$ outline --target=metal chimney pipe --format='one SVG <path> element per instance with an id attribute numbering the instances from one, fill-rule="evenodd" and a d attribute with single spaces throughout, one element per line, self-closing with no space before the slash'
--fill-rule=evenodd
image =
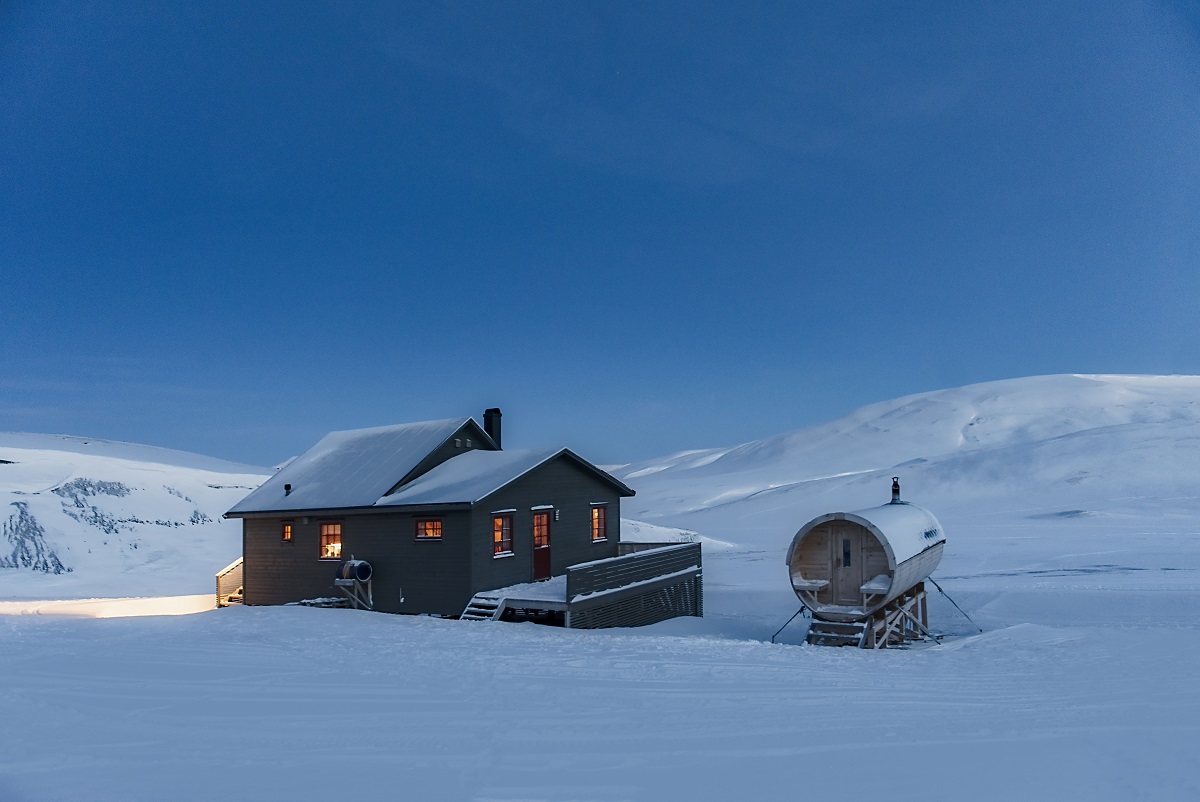
<path id="1" fill-rule="evenodd" d="M 490 408 L 485 410 L 484 415 L 484 430 L 495 443 L 498 448 L 502 448 L 501 437 L 501 423 L 502 413 L 499 408 Z"/>
<path id="2" fill-rule="evenodd" d="M 898 477 L 893 477 L 892 488 L 892 496 L 891 503 L 900 503 L 900 486 Z"/>

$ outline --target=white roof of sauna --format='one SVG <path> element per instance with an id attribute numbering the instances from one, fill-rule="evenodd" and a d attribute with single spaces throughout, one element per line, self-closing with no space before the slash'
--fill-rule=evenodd
<path id="1" fill-rule="evenodd" d="M 633 495 L 633 491 L 617 480 L 564 448 L 556 450 L 470 451 L 456 456 L 421 475 L 393 493 L 378 500 L 374 506 L 381 507 L 403 505 L 434 505 L 477 502 L 539 466 L 560 456 L 570 458 L 586 470 L 592 471 L 618 488 L 625 495 Z"/>
<path id="2" fill-rule="evenodd" d="M 403 479 L 431 453 L 473 420 L 468 417 L 332 432 L 307 451 L 289 463 L 257 489 L 229 510 L 230 514 L 242 513 L 328 509 L 371 506 Z M 486 438 L 482 430 L 476 425 L 472 436 Z M 285 493 L 285 483 L 292 486 L 291 494 Z"/>
<path id="3" fill-rule="evenodd" d="M 933 514 L 922 507 L 908 502 L 898 501 L 867 509 L 850 512 L 832 513 L 818 517 L 803 527 L 800 532 L 806 532 L 819 524 L 838 519 L 854 521 L 866 527 L 877 535 L 893 560 L 892 568 L 946 539 L 942 526 Z"/>

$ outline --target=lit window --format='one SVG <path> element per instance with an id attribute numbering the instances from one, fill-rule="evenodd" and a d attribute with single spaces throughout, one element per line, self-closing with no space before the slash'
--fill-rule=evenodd
<path id="1" fill-rule="evenodd" d="M 417 539 L 429 540 L 442 538 L 442 519 L 418 519 L 416 522 L 416 535 Z"/>
<path id="2" fill-rule="evenodd" d="M 493 515 L 493 546 L 494 554 L 512 553 L 513 548 L 513 541 L 512 537 L 513 527 L 513 515 Z"/>
<path id="3" fill-rule="evenodd" d="M 550 547 L 550 514 L 547 512 L 535 512 L 533 515 L 533 523 L 532 532 L 534 548 Z"/>
<path id="4" fill-rule="evenodd" d="M 603 541 L 607 539 L 607 530 L 606 507 L 603 505 L 596 505 L 591 507 L 591 527 L 592 541 Z"/>
<path id="5" fill-rule="evenodd" d="M 281 539 L 284 542 L 291 542 L 293 534 L 293 525 L 291 521 L 282 522 Z"/>
<path id="6" fill-rule="evenodd" d="M 342 525 L 338 523 L 322 523 L 320 529 L 320 559 L 340 559 L 342 546 Z"/>

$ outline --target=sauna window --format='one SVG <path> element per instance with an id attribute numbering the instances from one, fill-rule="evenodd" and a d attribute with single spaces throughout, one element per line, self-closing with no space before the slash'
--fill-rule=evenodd
<path id="1" fill-rule="evenodd" d="M 320 559 L 340 559 L 342 546 L 342 528 L 340 523 L 322 523 L 320 529 Z"/>
<path id="2" fill-rule="evenodd" d="M 842 539 L 842 567 L 846 568 L 851 566 L 851 543 L 850 539 Z"/>
<path id="3" fill-rule="evenodd" d="M 288 543 L 292 542 L 293 536 L 293 523 L 289 521 L 282 522 L 281 538 L 282 542 Z"/>

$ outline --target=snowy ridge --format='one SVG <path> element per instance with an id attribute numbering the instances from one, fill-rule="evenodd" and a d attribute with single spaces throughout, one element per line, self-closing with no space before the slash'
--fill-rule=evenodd
<path id="1" fill-rule="evenodd" d="M 220 518 L 225 510 L 268 477 L 269 471 L 188 453 L 133 444 L 66 436 L 4 433 L 0 443 L 0 596 L 29 598 L 201 593 L 211 590 L 213 572 L 240 553 L 240 526 Z"/>
<path id="2" fill-rule="evenodd" d="M 1184 499 L 1196 496 L 1200 464 L 1200 376 L 1097 376 L 1063 375 L 1000 381 L 914 395 L 865 407 L 832 422 L 728 448 L 689 452 L 629 465 L 615 472 L 639 493 L 625 508 L 630 517 L 690 528 L 734 540 L 754 539 L 780 527 L 787 528 L 833 508 L 853 509 L 886 501 L 885 479 L 901 474 L 906 498 L 940 509 L 1005 511 L 1018 506 L 1045 511 L 1066 507 L 1100 512 L 1131 496 Z"/>

